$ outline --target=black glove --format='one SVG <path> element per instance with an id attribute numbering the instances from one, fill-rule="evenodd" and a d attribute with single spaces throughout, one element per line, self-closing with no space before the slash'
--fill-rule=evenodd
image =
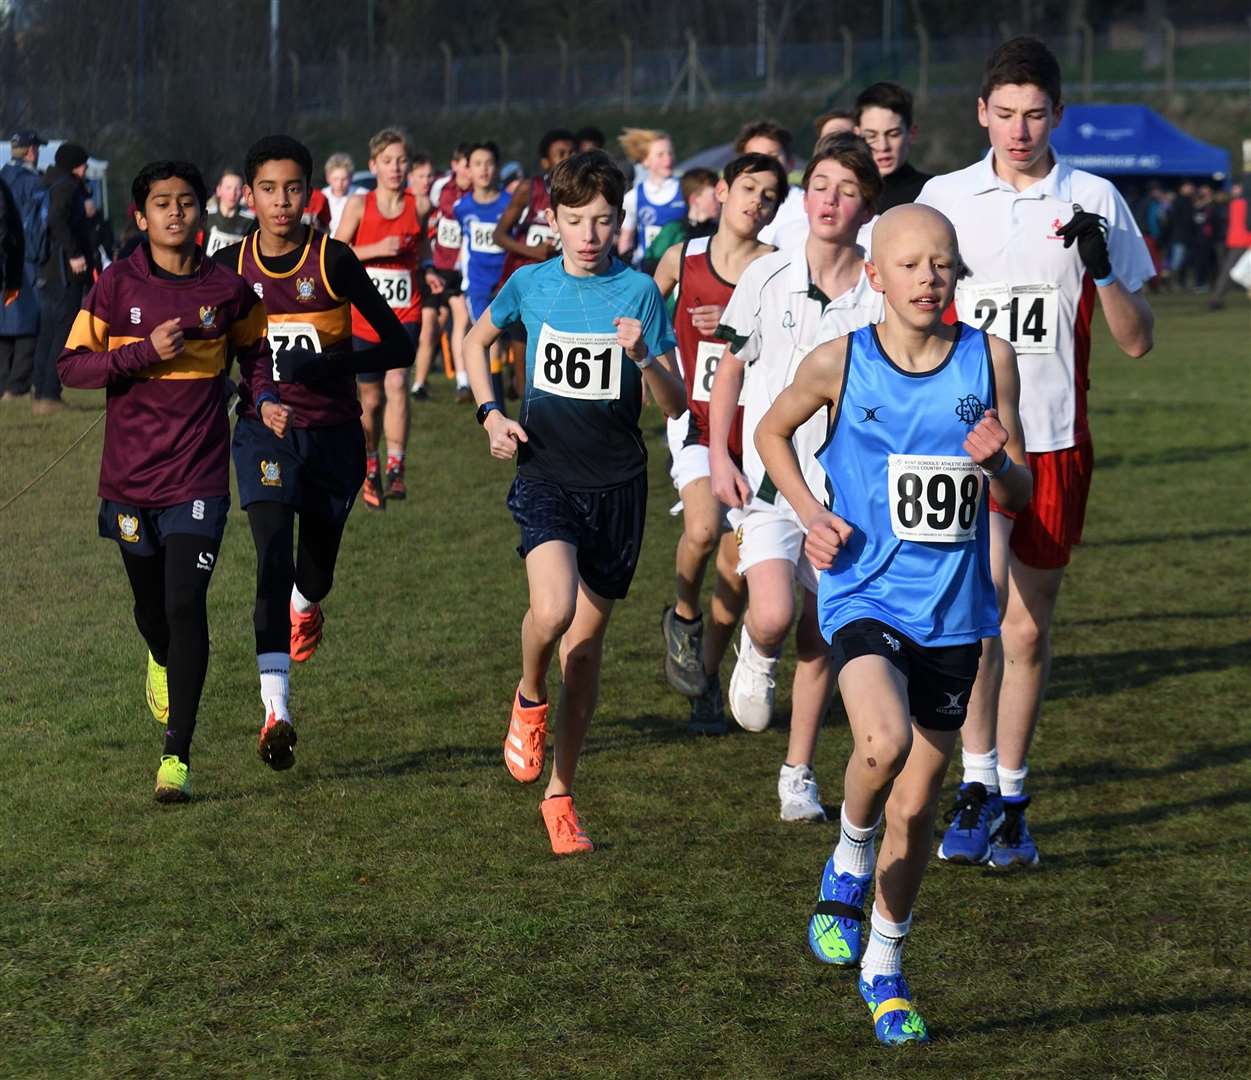
<path id="1" fill-rule="evenodd" d="M 1063 238 L 1066 249 L 1077 243 L 1080 258 L 1087 269 L 1096 280 L 1102 280 L 1113 275 L 1107 241 L 1107 221 L 1100 215 L 1084 211 L 1075 203 L 1073 218 L 1064 226 L 1056 230 L 1056 235 Z"/>
<path id="2" fill-rule="evenodd" d="M 306 384 L 316 382 L 326 378 L 330 373 L 325 356 L 303 348 L 283 349 L 276 353 L 275 358 L 280 382 L 290 382 Z"/>

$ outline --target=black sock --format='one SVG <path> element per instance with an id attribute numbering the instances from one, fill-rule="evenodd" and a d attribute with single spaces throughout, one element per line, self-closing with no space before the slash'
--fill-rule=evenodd
<path id="1" fill-rule="evenodd" d="M 538 707 L 546 703 L 546 699 L 536 702 L 528 699 L 518 691 L 518 700 L 520 705 L 524 708 L 533 708 Z"/>
<path id="2" fill-rule="evenodd" d="M 689 620 L 684 618 L 677 614 L 676 607 L 674 610 L 674 620 L 679 624 L 686 627 L 693 627 L 702 625 L 702 613 L 698 615 L 693 619 Z"/>
<path id="3" fill-rule="evenodd" d="M 164 753 L 189 764 L 190 750 L 209 659 L 209 642 L 207 612 L 207 590 L 216 561 L 219 542 L 209 537 L 179 534 L 166 538 L 165 610 L 170 629 L 168 676 L 170 712 L 166 731 Z"/>

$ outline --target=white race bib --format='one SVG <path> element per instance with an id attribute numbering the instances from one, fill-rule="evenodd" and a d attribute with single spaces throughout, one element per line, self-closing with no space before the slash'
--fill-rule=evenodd
<path id="1" fill-rule="evenodd" d="M 205 239 L 205 254 L 210 257 L 220 250 L 240 242 L 243 238 L 239 235 L 226 232 L 213 225 Z"/>
<path id="2" fill-rule="evenodd" d="M 449 248 L 460 248 L 462 241 L 462 231 L 459 221 L 454 218 L 440 217 L 436 231 L 436 242 L 441 246 Z"/>
<path id="3" fill-rule="evenodd" d="M 545 243 L 553 245 L 557 250 L 561 250 L 561 242 L 558 232 L 544 224 L 534 223 L 529 226 L 526 237 L 527 246 L 538 246 Z"/>
<path id="4" fill-rule="evenodd" d="M 899 539 L 935 543 L 961 543 L 975 538 L 978 514 L 983 488 L 980 468 L 967 456 L 938 456 L 890 454 L 888 462 L 888 499 L 893 534 Z"/>
<path id="5" fill-rule="evenodd" d="M 661 231 L 662 226 L 656 225 L 645 225 L 643 228 L 643 241 L 644 251 L 646 251 Z"/>
<path id="6" fill-rule="evenodd" d="M 532 383 L 536 388 L 562 397 L 586 400 L 615 400 L 619 398 L 624 351 L 613 333 L 567 333 L 559 331 L 544 323 L 537 342 Z"/>
<path id="7" fill-rule="evenodd" d="M 494 234 L 496 223 L 481 221 L 470 221 L 470 251 L 480 254 L 502 254 L 504 250 L 495 243 Z"/>
<path id="8" fill-rule="evenodd" d="M 275 321 L 268 323 L 267 334 L 274 360 L 273 365 L 273 381 L 280 382 L 277 355 L 284 350 L 299 348 L 320 354 L 322 350 L 319 334 L 316 327 L 309 323 L 289 321 Z"/>
<path id="9" fill-rule="evenodd" d="M 1054 284 L 1008 285 L 1001 282 L 980 285 L 962 284 L 957 288 L 957 309 L 961 320 L 1009 342 L 1019 354 L 1048 354 L 1057 351 L 1059 317 L 1058 286 Z"/>
<path id="10" fill-rule="evenodd" d="M 411 306 L 413 301 L 413 276 L 410 270 L 399 268 L 387 268 L 367 266 L 366 271 L 375 288 L 392 309 L 402 309 Z"/>
<path id="11" fill-rule="evenodd" d="M 695 369 L 692 396 L 693 401 L 706 402 L 710 401 L 711 390 L 717 366 L 727 347 L 725 343 L 700 341 L 695 361 Z M 740 406 L 744 404 L 746 388 L 745 377 L 738 402 Z"/>

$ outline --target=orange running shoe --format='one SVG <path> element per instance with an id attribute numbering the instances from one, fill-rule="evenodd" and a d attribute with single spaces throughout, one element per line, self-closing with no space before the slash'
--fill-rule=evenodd
<path id="1" fill-rule="evenodd" d="M 594 851 L 593 844 L 581 826 L 571 794 L 544 799 L 540 804 L 541 814 L 548 831 L 553 852 L 557 855 L 568 855 Z"/>
<path id="2" fill-rule="evenodd" d="M 362 498 L 367 507 L 377 510 L 385 510 L 385 498 L 383 492 L 381 476 L 378 472 L 369 472 L 366 477 L 362 489 Z"/>
<path id="3" fill-rule="evenodd" d="M 271 713 L 261 731 L 258 742 L 258 755 L 272 769 L 279 771 L 291 768 L 294 763 L 293 749 L 298 739 L 293 725 L 286 719 L 281 720 Z"/>
<path id="4" fill-rule="evenodd" d="M 290 656 L 293 661 L 302 663 L 308 661 L 314 654 L 323 636 L 324 618 L 320 604 L 315 604 L 307 613 L 299 613 L 291 604 L 290 611 L 291 634 L 290 639 Z"/>
<path id="5" fill-rule="evenodd" d="M 548 702 L 528 708 L 520 704 L 520 692 L 519 687 L 513 702 L 511 718 L 504 745 L 505 764 L 512 777 L 522 783 L 532 783 L 538 779 L 544 768 Z"/>

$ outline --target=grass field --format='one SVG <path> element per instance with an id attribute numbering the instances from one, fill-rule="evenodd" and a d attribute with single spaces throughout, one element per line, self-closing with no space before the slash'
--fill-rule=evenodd
<path id="1" fill-rule="evenodd" d="M 1241 1077 L 1251 1050 L 1251 946 L 1246 908 L 1251 879 L 1248 310 L 1242 301 L 1220 316 L 1190 296 L 1157 302 L 1157 347 L 1144 362 L 1121 357 L 1098 319 L 1093 406 L 1098 467 L 1086 535 L 1060 603 L 1054 672 L 1030 779 L 1042 869 L 1010 875 L 935 865 L 922 891 L 905 965 L 936 1042 L 918 1053 L 879 1050 L 852 982 L 806 955 L 805 923 L 836 827 L 779 823 L 775 787 L 786 732 L 692 742 L 684 733 L 685 705 L 663 682 L 658 615 L 667 595 L 676 528 L 656 413 L 644 417 L 653 454 L 649 534 L 640 574 L 610 629 L 602 699 L 580 777 L 580 810 L 599 849 L 592 857 L 556 862 L 537 816 L 538 789 L 517 786 L 502 768 L 500 745 L 515 676 L 525 581 L 503 499 L 511 469 L 490 459 L 468 407 L 455 407 L 441 382 L 436 402 L 417 410 L 410 483 L 420 498 L 351 519 L 321 651 L 293 677 L 293 707 L 301 737 L 294 771 L 271 774 L 253 753 L 260 716 L 250 618 L 254 557 L 244 514 L 234 510 L 209 600 L 214 649 L 195 746 L 192 804 L 160 808 L 150 796 L 161 740 L 142 698 L 143 656 L 117 551 L 94 536 L 100 427 L 41 484 L 0 516 L 0 823 L 0 1076 L 824 1077 Z M 99 410 L 100 394 L 70 393 L 71 410 L 39 422 L 21 405 L 0 410 L 0 503 L 70 442 Z M 836 703 L 819 744 L 817 770 L 827 805 L 837 807 L 849 732 Z"/>

